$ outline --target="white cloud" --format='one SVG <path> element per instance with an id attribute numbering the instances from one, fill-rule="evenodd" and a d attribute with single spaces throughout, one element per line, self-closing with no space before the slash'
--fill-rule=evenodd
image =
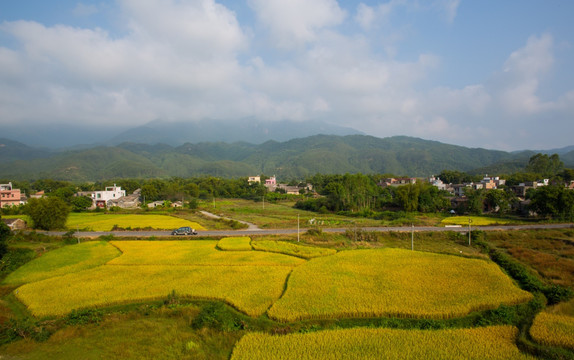
<path id="1" fill-rule="evenodd" d="M 271 35 L 277 46 L 288 49 L 300 46 L 306 43 L 315 41 L 320 31 L 326 28 L 338 25 L 345 19 L 346 15 L 345 11 L 340 8 L 336 0 L 315 0 L 311 1 L 303 0 L 250 0 L 249 3 L 256 13 L 258 19 L 264 26 L 270 30 Z"/>
<path id="2" fill-rule="evenodd" d="M 541 101 L 537 93 L 541 79 L 551 68 L 554 62 L 553 47 L 553 37 L 548 34 L 544 34 L 539 37 L 535 36 L 530 37 L 524 47 L 511 53 L 504 65 L 504 71 L 500 78 L 500 103 L 510 114 L 517 115 L 535 113 L 552 106 L 552 104 Z"/>
<path id="3" fill-rule="evenodd" d="M 458 7 L 460 4 L 460 0 L 437 0 L 436 5 L 440 8 L 441 8 L 444 13 L 447 22 L 450 23 L 454 22 L 455 19 L 457 14 Z"/>
<path id="4" fill-rule="evenodd" d="M 437 71 L 445 70 L 441 54 L 418 52 L 396 57 L 391 49 L 400 50 L 402 38 L 393 23 L 397 11 L 427 11 L 454 21 L 460 1 L 439 0 L 432 2 L 393 0 L 376 5 L 359 4 L 353 17 L 348 17 L 335 0 L 302 1 L 253 0 L 249 3 L 265 32 L 256 27 L 248 36 L 232 11 L 212 0 L 118 0 L 120 12 L 117 16 L 126 26 L 124 33 L 116 34 L 103 29 L 78 28 L 64 25 L 47 26 L 33 21 L 15 21 L 0 24 L 0 35 L 12 38 L 14 46 L 0 46 L 0 107 L 4 121 L 36 120 L 77 122 L 139 124 L 156 118 L 177 119 L 221 118 L 234 119 L 251 116 L 264 120 L 324 118 L 336 123 L 352 126 L 376 136 L 404 134 L 472 145 L 482 136 L 497 147 L 504 146 L 507 133 L 519 122 L 525 130 L 524 142 L 532 132 L 526 125 L 534 124 L 538 117 L 572 118 L 574 114 L 574 90 L 548 100 L 540 95 L 541 85 L 554 68 L 553 37 L 549 33 L 530 37 L 522 48 L 512 52 L 491 79 L 456 88 L 430 83 Z M 350 26 L 355 32 L 345 32 Z"/>

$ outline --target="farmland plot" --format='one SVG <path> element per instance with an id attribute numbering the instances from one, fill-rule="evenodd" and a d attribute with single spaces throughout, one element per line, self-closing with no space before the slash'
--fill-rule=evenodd
<path id="1" fill-rule="evenodd" d="M 304 260 L 280 254 L 251 251 L 221 251 L 216 248 L 218 241 L 214 240 L 192 241 L 112 241 L 111 243 L 123 252 L 123 255 L 108 263 L 114 265 L 170 265 L 243 266 L 253 265 L 264 266 L 294 266 L 302 264 Z"/>
<path id="2" fill-rule="evenodd" d="M 270 317 L 285 322 L 309 319 L 352 317 L 377 317 L 392 316 L 418 318 L 451 318 L 466 315 L 473 311 L 495 308 L 502 304 L 512 305 L 528 301 L 532 298 L 531 294 L 520 289 L 494 263 L 483 260 L 397 249 L 343 251 L 331 256 L 314 259 L 293 270 L 284 296 L 272 306 L 268 313 Z"/>
<path id="3" fill-rule="evenodd" d="M 232 354 L 231 360 L 256 359 L 266 359 L 270 360 L 289 359 L 305 360 L 318 359 L 327 360 L 343 359 L 373 360 L 384 359 L 478 359 L 536 359 L 521 353 L 514 342 L 518 329 L 510 326 L 494 326 L 490 327 L 467 329 L 425 330 L 404 330 L 359 328 L 351 329 L 322 331 L 306 334 L 272 335 L 261 333 L 249 333 L 236 344 Z"/>
<path id="4" fill-rule="evenodd" d="M 104 241 L 93 241 L 74 245 L 66 246 L 49 252 L 17 269 L 6 278 L 3 283 L 10 285 L 15 285 L 37 281 L 100 266 L 122 254 L 118 249 Z"/>
<path id="5" fill-rule="evenodd" d="M 277 266 L 264 267 L 260 266 L 176 266 L 154 265 L 126 266 L 106 265 L 101 267 L 24 285 L 17 289 L 16 297 L 25 304 L 33 315 L 39 317 L 64 315 L 75 309 L 112 305 L 122 303 L 160 299 L 165 297 L 174 289 L 180 296 L 203 299 L 223 300 L 250 316 L 260 316 L 282 294 L 285 280 L 292 268 Z"/>
<path id="6" fill-rule="evenodd" d="M 93 231 L 111 231 L 114 226 L 122 228 L 141 229 L 148 228 L 162 230 L 169 230 L 186 226 L 191 227 L 197 230 L 205 230 L 205 228 L 198 223 L 168 215 L 146 214 L 112 214 L 90 213 L 71 213 L 65 226 L 72 230 L 81 229 L 87 229 Z"/>
<path id="7" fill-rule="evenodd" d="M 531 335 L 534 340 L 543 344 L 568 348 L 574 350 L 574 317 L 565 314 L 553 313 L 543 311 L 537 315 L 530 330 Z"/>

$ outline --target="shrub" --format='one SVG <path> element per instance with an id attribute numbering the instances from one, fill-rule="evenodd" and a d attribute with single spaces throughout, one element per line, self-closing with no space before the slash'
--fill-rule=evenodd
<path id="1" fill-rule="evenodd" d="M 81 309 L 79 310 L 74 310 L 68 315 L 66 319 L 66 323 L 70 325 L 98 324 L 100 323 L 103 317 L 102 311 L 97 309 Z"/>
<path id="2" fill-rule="evenodd" d="M 227 332 L 245 329 L 246 325 L 229 307 L 220 302 L 212 302 L 204 306 L 192 323 L 192 328 L 199 329 L 206 327 L 221 331 L 225 331 Z"/>

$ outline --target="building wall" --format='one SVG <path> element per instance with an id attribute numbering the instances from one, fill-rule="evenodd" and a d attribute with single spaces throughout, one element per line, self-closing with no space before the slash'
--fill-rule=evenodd
<path id="1" fill-rule="evenodd" d="M 12 184 L 8 183 L 9 184 L 0 184 L 0 207 L 17 206 L 21 204 L 21 194 L 20 189 L 13 189 Z"/>

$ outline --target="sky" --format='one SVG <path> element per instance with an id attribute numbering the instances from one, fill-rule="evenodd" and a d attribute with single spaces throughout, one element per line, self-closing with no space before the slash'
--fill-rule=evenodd
<path id="1" fill-rule="evenodd" d="M 405 135 L 452 144 L 501 150 L 550 149 L 574 145 L 574 10 L 573 0 L 363 0 L 94 0 L 21 0 L 0 2 L 0 136 L 2 126 L 34 126 L 38 124 L 83 124 L 105 128 L 141 125 L 157 119 L 172 121 L 194 121 L 209 119 L 278 121 L 287 119 L 302 123 L 319 120 L 353 128 L 377 137 Z"/>

